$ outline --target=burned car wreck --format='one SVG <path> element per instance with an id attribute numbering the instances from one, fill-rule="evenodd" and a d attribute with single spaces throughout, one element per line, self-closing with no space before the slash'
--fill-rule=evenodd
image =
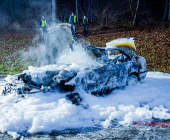
<path id="1" fill-rule="evenodd" d="M 147 74 L 146 63 L 145 58 L 138 56 L 136 51 L 130 48 L 123 46 L 100 48 L 89 46 L 83 46 L 84 50 L 92 59 L 97 65 L 89 67 L 82 68 L 82 64 L 80 69 L 72 67 L 67 64 L 56 64 L 54 70 L 40 72 L 40 69 L 36 70 L 42 75 L 40 76 L 36 73 L 31 72 L 27 70 L 20 74 L 12 76 L 13 81 L 11 83 L 7 83 L 4 87 L 4 90 L 2 91 L 2 95 L 9 93 L 14 93 L 20 95 L 29 94 L 39 92 L 48 92 L 58 90 L 61 92 L 64 91 L 75 92 L 79 89 L 82 89 L 88 93 L 97 94 L 101 95 L 109 93 L 116 88 L 122 87 L 128 85 L 132 85 L 143 80 Z M 81 101 L 81 98 L 76 93 L 77 98 Z M 131 54 L 132 53 L 136 55 L 136 57 Z M 127 52 L 130 50 L 130 53 Z"/>

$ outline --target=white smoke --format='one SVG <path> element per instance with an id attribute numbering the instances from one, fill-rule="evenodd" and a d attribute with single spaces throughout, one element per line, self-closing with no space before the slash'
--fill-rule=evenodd
<path id="1" fill-rule="evenodd" d="M 77 44 L 74 44 L 73 47 L 73 51 L 70 50 L 64 53 L 60 56 L 59 56 L 57 64 L 58 63 L 71 64 L 75 63 L 78 64 L 84 64 L 88 66 L 90 65 L 94 65 L 95 63 L 93 59 L 87 54 L 88 53 L 84 51 L 84 48 L 83 48 L 81 43 Z"/>
<path id="2" fill-rule="evenodd" d="M 26 51 L 24 50 L 20 51 L 20 59 L 23 64 L 29 66 L 27 65 L 32 65 L 36 67 L 43 66 L 51 64 L 55 64 L 59 63 L 70 64 L 75 63 L 80 64 L 93 65 L 94 63 L 93 59 L 84 51 L 83 45 L 90 45 L 90 43 L 82 39 L 77 42 L 76 42 L 72 40 L 72 36 L 68 31 L 69 27 L 67 30 L 67 31 L 62 28 L 64 27 L 60 26 L 65 24 L 54 24 L 54 23 L 49 27 L 48 28 L 48 32 L 46 36 L 46 39 L 45 44 L 41 43 L 36 46 L 33 47 L 30 46 Z M 33 39 L 33 43 L 36 45 L 36 42 L 42 37 L 39 35 L 35 35 L 37 36 Z"/>

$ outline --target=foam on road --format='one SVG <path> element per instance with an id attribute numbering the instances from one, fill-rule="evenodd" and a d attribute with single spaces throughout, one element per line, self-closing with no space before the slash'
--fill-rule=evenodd
<path id="1" fill-rule="evenodd" d="M 89 105 L 89 109 L 85 109 L 82 107 L 73 105 L 70 101 L 65 98 L 66 93 L 40 93 L 29 95 L 28 94 L 25 98 L 21 98 L 14 95 L 0 96 L 0 130 L 2 133 L 6 132 L 17 135 L 15 132 L 19 133 L 25 131 L 32 133 L 41 132 L 50 132 L 53 130 L 57 130 L 72 129 L 84 127 L 101 127 L 107 128 L 112 125 L 112 121 L 117 121 L 118 125 L 132 125 L 133 121 L 150 121 L 154 118 L 168 120 L 166 119 L 170 119 L 170 112 L 169 114 L 170 106 L 170 74 L 166 74 L 159 72 L 149 72 L 146 78 L 143 82 L 138 84 L 134 86 L 128 86 L 123 89 L 118 89 L 114 90 L 111 94 L 100 97 L 85 93 L 84 91 L 79 91 L 80 95 L 85 103 Z"/>

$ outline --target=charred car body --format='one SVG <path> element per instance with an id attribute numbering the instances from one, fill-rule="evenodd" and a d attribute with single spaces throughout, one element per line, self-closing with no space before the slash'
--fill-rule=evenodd
<path id="1" fill-rule="evenodd" d="M 51 91 L 55 91 L 55 90 L 76 92 L 77 89 L 82 89 L 88 93 L 97 94 L 103 94 L 110 93 L 113 89 L 124 86 L 128 85 L 132 85 L 142 81 L 146 77 L 147 71 L 145 58 L 138 56 L 137 52 L 132 48 L 126 46 L 108 47 L 104 48 L 100 48 L 89 46 L 84 46 L 83 48 L 88 55 L 93 58 L 93 59 L 98 65 L 91 67 L 87 67 L 82 70 L 78 70 L 73 68 L 68 69 L 69 65 L 62 66 L 62 68 L 51 71 L 45 71 L 44 75 L 45 76 L 41 78 L 32 74 L 27 71 L 21 74 L 13 76 L 15 81 L 19 81 L 8 84 L 4 87 L 2 94 L 10 93 L 15 90 L 16 94 L 33 93 L 40 91 L 46 92 Z M 55 64 L 59 67 L 62 64 Z M 17 86 L 19 82 L 20 85 L 21 86 Z M 78 97 L 80 101 L 81 98 Z"/>

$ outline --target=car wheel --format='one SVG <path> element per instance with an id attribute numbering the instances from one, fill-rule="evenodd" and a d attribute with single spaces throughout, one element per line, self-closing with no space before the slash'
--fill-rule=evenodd
<path id="1" fill-rule="evenodd" d="M 127 80 L 127 85 L 134 85 L 139 82 L 137 77 L 134 75 L 130 75 Z"/>

